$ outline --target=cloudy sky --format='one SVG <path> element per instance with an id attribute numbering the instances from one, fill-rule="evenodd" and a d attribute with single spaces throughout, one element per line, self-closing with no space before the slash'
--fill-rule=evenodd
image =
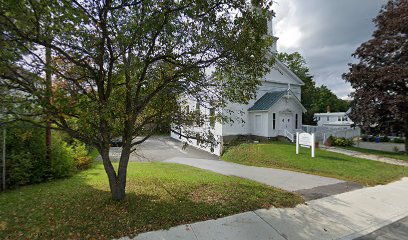
<path id="1" fill-rule="evenodd" d="M 360 44 L 370 39 L 375 26 L 372 22 L 386 0 L 279 0 L 275 0 L 273 8 L 276 14 L 273 24 L 275 36 L 279 37 L 278 44 L 278 51 L 290 53 L 296 51 L 300 52 L 305 58 L 317 84 L 319 85 L 323 84 L 327 86 L 338 96 L 345 99 L 351 91 L 350 85 L 344 82 L 341 77 L 342 73 L 347 72 L 348 68 L 347 64 L 353 60 L 351 55 Z"/>

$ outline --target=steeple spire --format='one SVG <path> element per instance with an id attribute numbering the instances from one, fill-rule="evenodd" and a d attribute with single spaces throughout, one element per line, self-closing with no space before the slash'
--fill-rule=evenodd
<path id="1" fill-rule="evenodd" d="M 268 35 L 274 38 L 274 42 L 271 47 L 270 51 L 273 53 L 277 53 L 277 47 L 276 43 L 278 39 L 278 38 L 273 35 L 273 16 L 271 18 L 267 20 L 267 35 Z M 251 0 L 252 7 L 255 9 L 256 9 L 265 4 L 267 4 L 270 8 L 270 4 L 272 4 L 272 0 L 271 2 L 263 0 Z M 271 14 L 273 15 L 275 14 Z M 266 2 L 268 3 L 265 3 Z"/>
<path id="2" fill-rule="evenodd" d="M 274 38 L 274 42 L 271 47 L 271 51 L 274 53 L 278 52 L 277 51 L 277 42 L 278 38 L 273 35 L 273 16 L 272 18 L 267 20 L 267 33 L 268 35 L 273 37 Z"/>
<path id="3" fill-rule="evenodd" d="M 273 36 L 273 22 L 272 20 L 273 16 L 271 19 L 267 21 L 267 34 L 271 36 Z"/>

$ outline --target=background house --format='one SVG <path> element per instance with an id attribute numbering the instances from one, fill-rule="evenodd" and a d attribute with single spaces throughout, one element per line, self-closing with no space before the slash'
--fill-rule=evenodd
<path id="1" fill-rule="evenodd" d="M 325 113 L 315 113 L 314 116 L 318 126 L 334 127 L 351 127 L 354 123 L 348 116 L 351 110 L 350 109 L 346 112 L 330 112 L 329 110 Z"/>

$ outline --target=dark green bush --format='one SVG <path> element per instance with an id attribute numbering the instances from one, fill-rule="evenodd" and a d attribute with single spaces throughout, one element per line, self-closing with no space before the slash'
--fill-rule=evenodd
<path id="1" fill-rule="evenodd" d="M 402 138 L 394 138 L 393 141 L 395 143 L 405 143 L 405 140 Z"/>
<path id="2" fill-rule="evenodd" d="M 353 142 L 352 139 L 347 139 L 343 137 L 338 137 L 330 136 L 328 139 L 331 143 L 332 146 L 353 146 Z"/>
<path id="3" fill-rule="evenodd" d="M 388 136 L 380 136 L 380 142 L 389 142 L 390 140 Z"/>
<path id="4" fill-rule="evenodd" d="M 376 138 L 376 136 L 370 136 L 368 139 L 369 142 L 375 142 Z"/>
<path id="5" fill-rule="evenodd" d="M 6 172 L 7 186 L 11 187 L 42 182 L 52 179 L 71 176 L 76 171 L 73 155 L 73 150 L 62 139 L 58 132 L 53 132 L 52 137 L 51 162 L 50 164 L 46 159 L 45 130 L 41 128 L 27 127 L 16 126 L 7 127 L 6 164 Z"/>
<path id="6" fill-rule="evenodd" d="M 364 141 L 368 141 L 369 139 L 368 135 L 364 135 L 366 134 L 362 135 L 361 136 L 361 140 Z"/>
<path id="7" fill-rule="evenodd" d="M 21 152 L 19 153 L 13 154 L 8 158 L 7 159 L 7 171 L 8 175 L 6 179 L 8 180 L 7 186 L 24 185 L 28 184 L 33 180 L 32 177 L 33 163 L 31 154 L 27 152 Z"/>

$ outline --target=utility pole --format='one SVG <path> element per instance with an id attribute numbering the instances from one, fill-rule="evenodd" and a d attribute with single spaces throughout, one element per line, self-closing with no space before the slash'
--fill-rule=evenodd
<path id="1" fill-rule="evenodd" d="M 6 129 L 7 128 L 3 127 L 3 135 L 2 158 L 2 189 L 5 190 L 6 188 L 6 159 L 5 161 L 6 153 Z"/>
<path id="2" fill-rule="evenodd" d="M 51 64 L 52 58 L 51 53 L 51 49 L 47 46 L 45 50 L 46 76 L 46 92 L 47 104 L 51 104 L 52 86 L 52 81 Z M 46 147 L 46 160 L 48 165 L 51 166 L 51 143 L 52 145 L 51 138 L 51 123 L 49 119 L 49 116 L 47 114 L 46 119 L 45 139 Z"/>

